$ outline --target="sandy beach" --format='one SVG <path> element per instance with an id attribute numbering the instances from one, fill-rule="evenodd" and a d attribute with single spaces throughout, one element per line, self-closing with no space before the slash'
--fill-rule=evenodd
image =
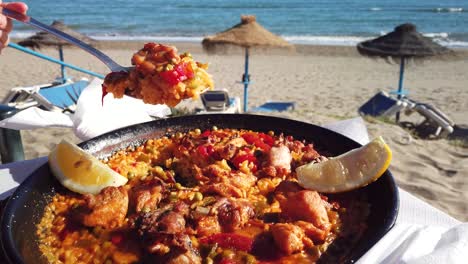
<path id="1" fill-rule="evenodd" d="M 278 114 L 282 116 L 321 125 L 358 116 L 357 109 L 379 90 L 390 91 L 397 88 L 399 68 L 397 64 L 390 64 L 381 59 L 370 59 L 359 55 L 354 47 L 311 46 L 296 46 L 296 53 L 284 53 L 252 52 L 250 66 L 252 83 L 249 90 L 249 107 L 257 106 L 269 100 L 296 102 L 296 110 Z M 438 140 L 419 139 L 411 132 L 391 123 L 376 119 L 366 119 L 366 124 L 371 138 L 381 135 L 385 138 L 393 151 L 393 160 L 390 168 L 399 186 L 439 209 L 462 221 L 468 221 L 468 147 L 458 140 L 436 139 Z M 468 126 L 468 51 L 457 50 L 456 55 L 450 58 L 435 58 L 421 62 L 410 63 L 405 74 L 405 87 L 409 90 L 411 99 L 435 105 L 461 126 Z M 0 98 L 4 98 L 10 89 L 16 86 L 27 86 L 50 82 L 60 75 L 60 66 L 9 48 L 4 50 L 0 58 Z M 213 76 L 217 89 L 227 89 L 232 96 L 243 97 L 243 87 L 239 82 L 242 76 L 244 59 L 242 52 L 233 52 L 221 55 L 210 55 L 203 52 L 200 43 L 175 43 L 180 52 L 190 51 L 196 60 L 210 63 L 209 71 Z M 48 154 L 52 146 L 63 138 L 78 142 L 71 129 L 51 128 L 26 131 L 21 131 L 27 160 Z M 105 42 L 98 45 L 104 52 L 123 65 L 129 65 L 131 55 L 142 46 L 144 42 Z M 89 54 L 75 48 L 65 48 L 65 61 L 102 74 L 107 74 L 107 68 L 100 62 Z M 57 58 L 57 49 L 42 49 L 41 52 Z M 68 69 L 68 74 L 75 78 L 90 77 Z M 198 102 L 184 102 L 183 106 L 191 108 L 202 104 Z M 409 117 L 403 116 L 403 121 Z"/>

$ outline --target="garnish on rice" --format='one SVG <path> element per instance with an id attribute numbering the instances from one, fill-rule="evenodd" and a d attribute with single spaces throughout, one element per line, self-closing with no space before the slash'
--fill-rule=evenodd
<path id="1" fill-rule="evenodd" d="M 153 43 L 146 43 L 143 48 L 133 55 L 131 62 L 135 66 L 130 72 L 112 72 L 106 76 L 103 85 L 103 97 L 108 93 L 112 93 L 115 98 L 121 98 L 125 94 L 142 100 L 146 103 L 153 104 L 165 104 L 172 107 L 176 106 L 181 100 L 191 98 L 197 98 L 200 93 L 207 89 L 213 89 L 213 82 L 210 75 L 206 71 L 207 65 L 193 60 L 192 56 L 188 53 L 178 55 L 176 47 Z"/>

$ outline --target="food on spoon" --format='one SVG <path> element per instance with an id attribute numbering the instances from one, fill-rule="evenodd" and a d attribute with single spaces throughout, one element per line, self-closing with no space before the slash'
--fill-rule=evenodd
<path id="1" fill-rule="evenodd" d="M 304 164 L 325 159 L 311 143 L 295 139 L 291 136 L 271 132 L 265 133 L 242 129 L 216 128 L 204 131 L 199 129 L 171 134 L 149 140 L 137 147 L 130 147 L 115 153 L 104 162 L 107 166 L 129 179 L 125 185 L 118 187 L 106 187 L 96 194 L 79 195 L 64 189 L 59 190 L 45 210 L 38 228 L 39 248 L 49 262 L 78 263 L 190 263 L 313 263 L 319 259 L 333 263 L 339 263 L 341 258 L 353 249 L 366 228 L 369 207 L 366 196 L 362 194 L 339 194 L 331 196 L 305 189 L 298 184 L 295 169 Z"/>
<path id="2" fill-rule="evenodd" d="M 299 184 L 305 188 L 325 193 L 334 193 L 348 191 L 365 186 L 379 178 L 389 167 L 392 157 L 392 153 L 389 147 L 385 142 L 382 137 L 378 137 L 369 143 L 359 148 L 352 150 L 341 155 L 318 163 L 312 162 L 308 164 L 298 167 L 296 171 Z"/>
<path id="3" fill-rule="evenodd" d="M 178 55 L 176 47 L 153 43 L 146 43 L 143 48 L 133 55 L 131 62 L 135 67 L 129 72 L 112 72 L 106 76 L 103 85 L 103 97 L 108 93 L 112 93 L 115 98 L 121 98 L 125 94 L 141 99 L 146 103 L 151 104 L 165 104 L 172 107 L 176 106 L 181 100 L 191 98 L 197 98 L 200 93 L 207 89 L 212 89 L 214 85 L 211 77 L 206 71 L 208 65 L 193 60 L 192 56 L 188 53 Z"/>
<path id="4" fill-rule="evenodd" d="M 65 140 L 62 140 L 51 152 L 49 155 L 49 164 L 53 174 L 63 186 L 75 192 L 82 194 L 98 194 L 103 188 L 111 186 L 120 186 L 125 184 L 128 180 L 123 176 L 114 171 L 93 156 L 87 153 L 77 146 L 76 145 Z"/>

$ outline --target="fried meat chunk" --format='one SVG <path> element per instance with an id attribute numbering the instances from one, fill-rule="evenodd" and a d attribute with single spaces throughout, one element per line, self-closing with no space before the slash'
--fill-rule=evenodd
<path id="1" fill-rule="evenodd" d="M 84 225 L 90 227 L 94 227 L 99 226 L 108 229 L 113 229 L 122 225 L 125 219 L 127 213 L 129 201 L 127 190 L 123 186 L 119 187 L 111 187 L 103 188 L 99 194 L 95 195 L 88 194 L 84 195 L 85 202 L 85 206 L 78 209 L 79 213 L 77 214 L 80 222 Z"/>
<path id="2" fill-rule="evenodd" d="M 280 205 L 282 212 L 283 217 L 296 221 L 297 220 L 301 220 L 309 222 L 321 229 L 328 230 L 330 226 L 330 223 L 324 201 L 322 200 L 320 196 L 316 191 L 307 190 L 303 190 L 289 195 L 285 197 L 279 199 Z"/>
<path id="3" fill-rule="evenodd" d="M 143 210 L 151 210 L 155 209 L 163 197 L 164 187 L 160 185 L 151 185 L 138 185 L 132 189 L 132 201 L 131 201 L 134 205 L 135 210 L 137 213 Z"/>
<path id="4" fill-rule="evenodd" d="M 295 225 L 291 224 L 282 223 L 278 223 L 271 226 L 271 230 L 276 246 L 284 253 L 288 255 L 302 251 L 306 247 L 313 246 L 313 242 L 309 239 L 301 228 Z"/>

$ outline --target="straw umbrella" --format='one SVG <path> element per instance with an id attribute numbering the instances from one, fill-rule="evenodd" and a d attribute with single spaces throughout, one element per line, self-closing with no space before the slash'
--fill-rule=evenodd
<path id="1" fill-rule="evenodd" d="M 292 45 L 280 37 L 272 33 L 256 22 L 255 16 L 250 15 L 241 16 L 241 22 L 231 28 L 208 37 L 204 38 L 202 42 L 204 49 L 210 52 L 215 50 L 220 46 L 230 45 L 239 46 L 245 48 L 245 71 L 242 77 L 242 82 L 244 85 L 244 112 L 247 111 L 248 99 L 248 86 L 250 82 L 249 69 L 249 49 L 255 47 L 264 47 L 285 48 L 290 50 L 294 49 Z"/>
<path id="2" fill-rule="evenodd" d="M 410 23 L 406 23 L 398 26 L 391 32 L 378 38 L 358 43 L 357 48 L 360 54 L 371 57 L 389 57 L 400 60 L 400 72 L 398 90 L 398 99 L 400 99 L 403 93 L 403 83 L 405 62 L 410 58 L 417 59 L 448 53 L 450 52 L 450 50 L 432 41 L 431 39 L 424 36 L 416 30 L 416 26 Z M 396 120 L 399 121 L 399 113 L 397 113 Z"/>
<path id="3" fill-rule="evenodd" d="M 57 46 L 59 50 L 59 57 L 61 61 L 64 61 L 63 50 L 63 46 L 72 44 L 60 39 L 49 33 L 41 31 L 17 43 L 24 47 L 29 47 L 33 49 L 39 49 L 43 46 Z M 51 26 L 68 34 L 88 44 L 93 45 L 97 42 L 91 38 L 90 38 L 85 35 L 78 32 L 65 25 L 62 21 L 53 21 Z M 66 80 L 65 66 L 61 65 L 62 82 L 65 82 Z"/>

